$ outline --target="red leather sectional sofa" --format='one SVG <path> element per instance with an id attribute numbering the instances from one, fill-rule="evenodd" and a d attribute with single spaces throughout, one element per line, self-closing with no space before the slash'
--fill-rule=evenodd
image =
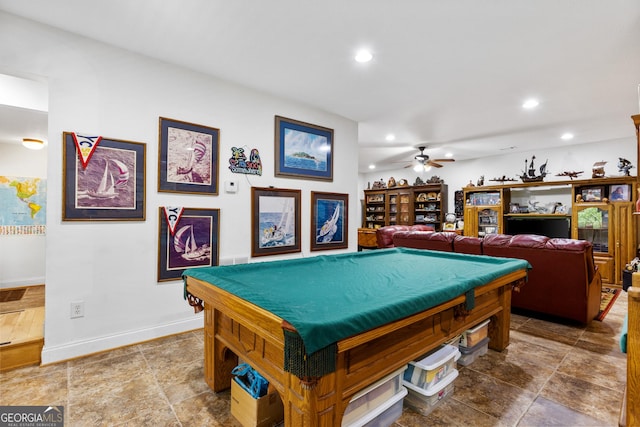
<path id="1" fill-rule="evenodd" d="M 379 247 L 390 247 L 395 246 L 501 257 L 525 259 L 532 265 L 526 285 L 518 292 L 512 293 L 512 307 L 576 321 L 586 325 L 599 313 L 601 294 L 601 278 L 593 259 L 592 243 L 582 240 L 551 238 L 538 235 L 514 235 L 492 234 L 482 238 L 460 236 L 452 232 L 435 232 L 401 229 L 384 227 L 377 230 Z"/>

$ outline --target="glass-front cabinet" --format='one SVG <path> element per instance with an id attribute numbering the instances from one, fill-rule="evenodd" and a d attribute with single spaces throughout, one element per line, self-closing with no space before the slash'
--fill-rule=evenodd
<path id="1" fill-rule="evenodd" d="M 387 210 L 389 217 L 388 225 L 408 225 L 412 224 L 411 211 L 412 213 L 412 194 L 411 190 L 399 190 L 395 191 L 387 191 L 388 204 L 388 208 Z"/>
<path id="2" fill-rule="evenodd" d="M 465 193 L 464 224 L 464 234 L 468 236 L 482 237 L 488 234 L 504 233 L 504 226 L 503 219 L 506 212 L 506 207 L 509 206 L 509 198 L 510 194 L 508 189 L 502 189 L 487 191 L 474 190 L 466 188 Z"/>
<path id="3" fill-rule="evenodd" d="M 572 237 L 576 239 L 585 240 L 591 242 L 593 246 L 594 256 L 594 260 L 600 272 L 603 281 L 608 282 L 613 282 L 615 277 L 614 268 L 613 247 L 614 249 L 613 231 L 610 226 L 612 214 L 612 205 L 607 203 L 587 203 L 576 203 L 573 210 L 572 227 Z"/>

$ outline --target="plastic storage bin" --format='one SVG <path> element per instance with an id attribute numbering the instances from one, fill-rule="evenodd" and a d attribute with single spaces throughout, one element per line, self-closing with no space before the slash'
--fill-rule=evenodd
<path id="1" fill-rule="evenodd" d="M 463 332 L 460 342 L 460 347 L 473 347 L 480 342 L 480 341 L 488 336 L 488 326 L 491 320 L 487 319 L 487 320 L 474 327 Z"/>
<path id="2" fill-rule="evenodd" d="M 447 375 L 447 377 L 431 390 L 425 390 L 405 381 L 404 384 L 408 391 L 408 395 L 404 398 L 404 405 L 423 415 L 427 415 L 434 410 L 436 406 L 448 396 L 452 395 L 454 390 L 454 381 L 458 375 L 458 371 L 456 369 Z"/>
<path id="3" fill-rule="evenodd" d="M 465 366 L 472 364 L 477 358 L 486 354 L 488 350 L 489 337 L 486 337 L 474 346 L 469 348 L 470 347 L 460 347 L 461 356 L 458 361 L 459 364 Z"/>
<path id="4" fill-rule="evenodd" d="M 366 417 L 372 413 L 380 411 L 381 407 L 395 397 L 404 390 L 402 383 L 403 373 L 406 367 L 404 367 L 390 374 L 368 387 L 358 393 L 352 398 L 343 415 L 342 426 L 348 426 L 365 425 L 361 422 L 357 421 Z"/>
<path id="5" fill-rule="evenodd" d="M 402 415 L 403 401 L 408 392 L 406 388 L 401 386 L 400 391 L 382 404 L 374 408 L 365 415 L 346 424 L 343 417 L 342 427 L 389 427 Z"/>
<path id="6" fill-rule="evenodd" d="M 436 351 L 417 361 L 410 362 L 404 374 L 404 380 L 413 384 L 419 387 L 427 390 L 435 386 L 456 368 L 456 362 L 461 354 L 458 348 L 450 345 L 443 345 Z"/>

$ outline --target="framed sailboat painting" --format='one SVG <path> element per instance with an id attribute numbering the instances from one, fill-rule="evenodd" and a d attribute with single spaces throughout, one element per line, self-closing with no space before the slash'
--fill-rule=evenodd
<path id="1" fill-rule="evenodd" d="M 158 267 L 158 282 L 180 279 L 183 271 L 189 268 L 209 267 L 219 265 L 219 209 L 199 208 L 183 208 L 182 213 L 176 223 L 171 228 L 165 214 L 164 208 L 160 206 L 159 210 Z"/>
<path id="2" fill-rule="evenodd" d="M 62 220 L 67 221 L 145 221 L 145 164 L 146 144 L 103 137 L 83 137 L 71 132 L 63 132 L 63 211 Z M 86 159 L 76 150 L 78 138 L 94 138 L 99 141 Z"/>
<path id="3" fill-rule="evenodd" d="M 262 188 L 252 187 L 252 257 L 301 252 L 301 228 L 300 223 L 301 191 L 292 189 Z"/>
<path id="4" fill-rule="evenodd" d="M 316 251 L 334 249 L 343 249 L 348 247 L 348 194 L 317 192 L 311 191 L 311 251 Z"/>
<path id="5" fill-rule="evenodd" d="M 158 192 L 171 192 L 214 195 L 218 195 L 219 151 L 219 129 L 162 117 L 159 117 L 159 155 Z"/>

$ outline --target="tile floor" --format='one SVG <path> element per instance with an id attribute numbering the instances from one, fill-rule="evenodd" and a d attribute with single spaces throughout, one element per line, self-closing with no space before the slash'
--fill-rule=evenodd
<path id="1" fill-rule="evenodd" d="M 617 339 L 627 307 L 627 295 L 623 292 L 603 322 L 593 321 L 589 327 L 575 327 L 517 315 L 512 316 L 511 345 L 502 353 L 491 351 L 467 367 L 461 367 L 452 396 L 444 401 L 426 418 L 406 408 L 393 427 L 455 426 L 616 426 L 625 382 L 626 360 L 619 350 Z M 201 331 L 194 331 L 68 362 L 42 367 L 29 367 L 0 373 L 0 405 L 64 405 L 66 426 L 241 426 L 229 413 L 230 397 L 228 392 L 214 394 L 203 381 L 203 341 Z"/>

